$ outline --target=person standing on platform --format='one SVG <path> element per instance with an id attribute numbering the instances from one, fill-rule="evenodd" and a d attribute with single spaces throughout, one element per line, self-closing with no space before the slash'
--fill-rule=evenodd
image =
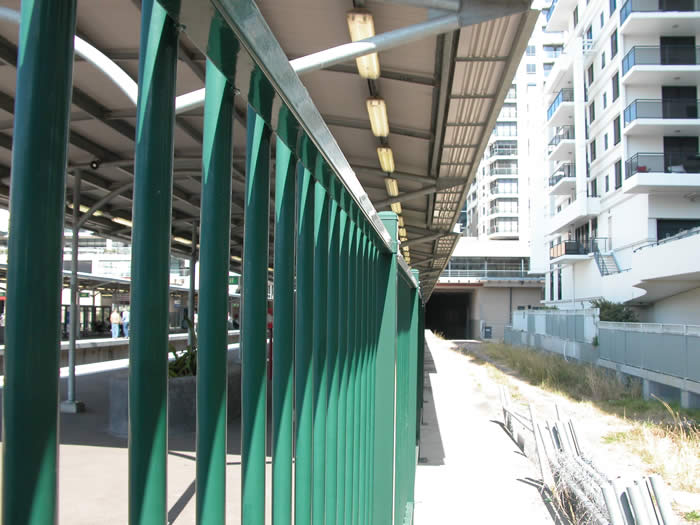
<path id="1" fill-rule="evenodd" d="M 119 329 L 121 322 L 121 317 L 117 309 L 114 309 L 110 316 L 111 330 L 112 334 L 112 338 L 119 338 Z"/>
<path id="2" fill-rule="evenodd" d="M 121 319 L 124 336 L 128 338 L 129 336 L 129 327 L 130 313 L 128 309 L 129 308 L 127 308 L 122 311 Z"/>

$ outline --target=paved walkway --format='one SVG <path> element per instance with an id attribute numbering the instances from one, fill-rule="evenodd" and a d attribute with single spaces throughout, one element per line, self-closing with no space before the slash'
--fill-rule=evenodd
<path id="1" fill-rule="evenodd" d="M 539 472 L 533 463 L 523 455 L 499 423 L 502 419 L 497 383 L 490 378 L 486 369 L 473 362 L 467 357 L 449 349 L 449 342 L 439 340 L 426 332 L 429 349 L 426 353 L 426 385 L 424 415 L 421 436 L 420 462 L 417 471 L 415 493 L 415 525 L 481 524 L 486 525 L 510 524 L 533 525 L 554 523 L 536 487 Z"/>

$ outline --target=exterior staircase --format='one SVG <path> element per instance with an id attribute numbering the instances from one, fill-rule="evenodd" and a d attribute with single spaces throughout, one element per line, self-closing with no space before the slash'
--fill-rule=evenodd
<path id="1" fill-rule="evenodd" d="M 594 252 L 594 257 L 601 275 L 601 276 L 605 276 L 620 273 L 620 268 L 614 255 L 612 252 L 604 254 L 599 251 Z"/>

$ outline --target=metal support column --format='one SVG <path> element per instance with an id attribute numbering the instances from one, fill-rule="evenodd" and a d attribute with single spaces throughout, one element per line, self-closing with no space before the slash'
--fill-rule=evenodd
<path id="1" fill-rule="evenodd" d="M 339 344 L 338 335 L 339 258 L 340 236 L 340 211 L 337 192 L 341 191 L 332 183 L 329 224 L 329 237 L 327 257 L 328 273 L 327 300 L 327 346 L 328 410 L 326 430 L 326 482 L 325 525 L 335 525 L 337 508 L 337 477 L 338 441 L 338 392 L 339 388 L 338 351 Z"/>
<path id="2" fill-rule="evenodd" d="M 188 345 L 193 348 L 196 344 L 195 328 L 195 283 L 196 273 L 197 251 L 197 235 L 198 229 L 196 220 L 193 220 L 191 238 L 192 238 L 192 242 L 189 265 L 190 272 L 189 277 L 189 282 L 188 299 L 187 303 L 188 307 L 188 318 L 189 322 L 187 323 L 188 333 Z"/>
<path id="3" fill-rule="evenodd" d="M 275 194 L 274 304 L 272 378 L 273 425 L 272 460 L 272 524 L 277 525 L 292 525 L 292 473 L 293 411 L 294 335 L 294 281 L 295 183 L 297 166 L 296 151 L 298 128 L 296 121 L 284 104 L 279 113 L 277 136 Z"/>
<path id="4" fill-rule="evenodd" d="M 313 379 L 312 368 L 313 316 L 309 314 L 313 309 L 314 235 L 314 182 L 309 168 L 314 164 L 314 151 L 309 139 L 302 138 L 301 161 L 298 166 L 297 173 L 299 189 L 298 194 L 297 251 L 296 304 L 295 335 L 295 400 L 296 430 L 294 503 L 295 523 L 311 523 L 312 467 L 313 412 Z"/>
<path id="5" fill-rule="evenodd" d="M 242 372 L 242 477 L 241 522 L 247 525 L 263 525 L 265 518 L 265 464 L 267 379 L 266 368 L 267 346 L 267 292 L 269 217 L 269 169 L 270 161 L 271 115 L 274 92 L 261 71 L 256 68 L 251 75 L 247 124 L 245 217 L 244 234 L 242 310 L 241 340 Z"/>
<path id="6" fill-rule="evenodd" d="M 313 463 L 312 476 L 313 482 L 312 505 L 312 523 L 323 523 L 324 517 L 326 477 L 325 478 L 326 457 L 327 386 L 328 382 L 326 364 L 327 342 L 327 320 L 328 248 L 329 199 L 323 184 L 325 180 L 325 162 L 319 154 L 316 159 L 314 175 L 316 179 L 315 185 L 314 220 L 314 265 L 313 288 L 313 371 L 314 396 L 313 437 Z"/>
<path id="7" fill-rule="evenodd" d="M 228 300 L 228 277 L 230 261 L 231 187 L 234 91 L 226 76 L 208 59 L 206 65 L 206 95 L 204 113 L 200 250 L 199 314 L 197 372 L 197 426 L 196 523 L 202 525 L 223 525 L 225 521 L 226 477 L 227 394 L 228 363 L 227 354 L 228 347 L 227 322 Z M 217 38 L 210 38 L 210 45 L 221 46 L 226 43 Z M 226 33 L 215 32 L 215 37 Z"/>
<path id="8" fill-rule="evenodd" d="M 167 513 L 166 475 L 167 457 L 167 368 L 169 313 L 169 265 L 171 228 L 174 107 L 178 47 L 178 33 L 176 24 L 156 0 L 143 0 L 142 5 L 139 69 L 139 89 L 135 159 L 132 244 L 132 285 L 129 384 L 129 525 L 143 525 L 166 522 Z"/>
<path id="9" fill-rule="evenodd" d="M 76 8 L 76 1 L 35 0 L 22 2 L 13 139 L 10 202 L 12 213 L 8 247 L 7 307 L 3 425 L 3 444 L 2 523 L 41 525 L 57 522 L 57 437 L 60 304 L 61 300 L 63 223 L 69 116 L 70 109 Z M 37 329 L 35 324 L 40 318 L 45 328 Z"/>
<path id="10" fill-rule="evenodd" d="M 372 523 L 392 523 L 392 516 L 394 453 L 394 397 L 396 350 L 397 346 L 397 253 L 398 219 L 393 212 L 382 212 L 379 214 L 392 239 L 392 254 L 381 253 L 377 269 L 379 282 L 377 288 L 378 310 L 380 314 L 376 366 L 376 386 L 375 428 L 376 436 L 375 445 L 374 487 Z"/>
<path id="11" fill-rule="evenodd" d="M 76 400 L 75 370 L 75 360 L 76 344 L 79 334 L 79 322 L 80 314 L 78 280 L 77 274 L 78 270 L 80 209 L 81 176 L 80 170 L 75 170 L 73 174 L 73 195 L 71 253 L 70 298 L 68 366 L 67 399 L 61 403 L 60 408 L 61 413 L 76 413 L 85 411 L 84 404 Z"/>

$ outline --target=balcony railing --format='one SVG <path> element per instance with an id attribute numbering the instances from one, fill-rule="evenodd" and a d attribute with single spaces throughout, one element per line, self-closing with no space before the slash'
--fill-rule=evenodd
<path id="1" fill-rule="evenodd" d="M 511 234 L 518 234 L 519 229 L 516 221 L 516 223 L 506 225 L 502 225 L 490 226 L 487 231 L 488 234 L 504 233 Z"/>
<path id="2" fill-rule="evenodd" d="M 700 46 L 677 45 L 677 46 L 670 45 L 668 46 L 633 46 L 623 59 L 622 66 L 622 74 L 625 75 L 633 66 L 640 65 L 696 65 L 700 63 Z"/>
<path id="3" fill-rule="evenodd" d="M 518 149 L 516 145 L 510 146 L 501 145 L 499 146 L 491 146 L 489 152 L 490 156 L 517 156 L 518 152 Z"/>
<path id="4" fill-rule="evenodd" d="M 441 274 L 441 278 L 466 278 L 493 279 L 497 280 L 502 279 L 535 280 L 542 280 L 543 276 L 540 274 L 530 274 L 528 270 L 515 269 L 509 270 L 496 270 L 476 269 L 468 270 L 446 269 Z"/>
<path id="5" fill-rule="evenodd" d="M 500 175 L 514 176 L 518 174 L 518 167 L 494 167 L 489 170 L 489 176 L 502 176 Z"/>
<path id="6" fill-rule="evenodd" d="M 665 0 L 660 2 L 659 0 L 627 0 L 620 9 L 620 24 L 622 25 L 629 16 L 634 12 L 683 12 L 700 11 L 700 0 Z"/>
<path id="7" fill-rule="evenodd" d="M 572 88 L 565 88 L 560 90 L 557 96 L 550 106 L 547 113 L 547 120 L 551 119 L 554 114 L 559 106 L 564 102 L 574 102 L 574 92 Z"/>
<path id="8" fill-rule="evenodd" d="M 656 172 L 669 173 L 700 173 L 700 153 L 667 152 L 665 153 L 637 153 L 625 162 L 625 177 L 626 179 L 638 173 Z"/>
<path id="9" fill-rule="evenodd" d="M 557 129 L 557 132 L 553 138 L 549 141 L 550 150 L 557 146 L 562 140 L 571 140 L 575 139 L 575 130 L 574 126 L 564 126 Z"/>
<path id="10" fill-rule="evenodd" d="M 489 215 L 501 214 L 518 215 L 518 206 L 513 206 L 497 205 L 495 206 L 491 206 L 489 210 Z"/>
<path id="11" fill-rule="evenodd" d="M 575 178 L 575 163 L 566 163 L 559 166 L 556 171 L 549 179 L 549 186 L 552 187 L 556 185 L 560 180 L 567 178 Z"/>
<path id="12" fill-rule="evenodd" d="M 627 125 L 636 119 L 640 118 L 671 119 L 697 119 L 700 105 L 700 101 L 692 99 L 636 99 L 624 109 L 624 123 Z"/>
<path id="13" fill-rule="evenodd" d="M 563 241 L 550 248 L 550 259 L 554 259 L 566 255 L 585 255 L 596 252 L 607 252 L 608 240 L 607 238 L 595 238 L 593 239 L 584 239 L 583 241 L 573 240 L 569 240 Z"/>
<path id="14" fill-rule="evenodd" d="M 490 187 L 490 193 L 495 195 L 508 194 L 516 194 L 518 193 L 518 189 L 517 187 L 513 187 L 507 186 L 505 187 L 494 186 Z"/>

